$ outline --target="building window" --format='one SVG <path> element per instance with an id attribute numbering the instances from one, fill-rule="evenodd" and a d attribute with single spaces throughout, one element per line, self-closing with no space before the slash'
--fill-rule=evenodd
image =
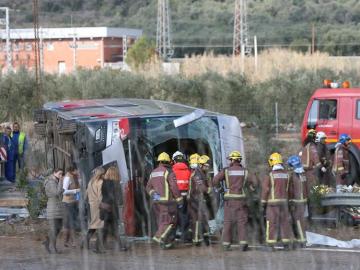
<path id="1" fill-rule="evenodd" d="M 18 61 L 19 59 L 19 57 L 17 53 L 15 56 L 15 60 Z"/>
<path id="2" fill-rule="evenodd" d="M 50 51 L 54 51 L 54 46 L 52 42 L 48 42 L 47 45 L 47 50 Z"/>
<path id="3" fill-rule="evenodd" d="M 30 60 L 31 58 L 30 54 L 27 54 L 27 60 Z"/>
<path id="4" fill-rule="evenodd" d="M 25 46 L 25 50 L 27 51 L 31 51 L 32 49 L 32 44 L 30 43 L 26 43 Z"/>
<path id="5" fill-rule="evenodd" d="M 58 73 L 59 75 L 67 73 L 66 72 L 66 65 L 65 61 L 59 61 L 58 64 Z"/>
<path id="6" fill-rule="evenodd" d="M 14 45 L 13 43 L 13 50 L 15 51 L 19 51 L 20 47 L 19 48 L 19 44 L 15 43 Z"/>

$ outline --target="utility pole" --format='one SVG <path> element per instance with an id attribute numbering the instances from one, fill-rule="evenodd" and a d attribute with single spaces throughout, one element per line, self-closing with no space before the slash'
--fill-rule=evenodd
<path id="1" fill-rule="evenodd" d="M 251 47 L 249 46 L 248 39 L 248 34 L 247 11 L 247 0 L 235 0 L 234 26 L 233 41 L 233 55 L 236 56 L 241 55 L 241 52 L 242 44 L 245 50 L 245 55 L 249 54 L 251 51 Z"/>
<path id="2" fill-rule="evenodd" d="M 315 25 L 313 22 L 312 27 L 312 41 L 311 54 L 314 54 L 315 52 Z"/>
<path id="3" fill-rule="evenodd" d="M 7 7 L 0 7 L 0 10 L 5 11 L 5 18 L 0 18 L 0 23 L 1 25 L 5 25 L 6 31 L 6 52 L 7 68 L 7 72 L 13 71 L 12 70 L 12 55 L 11 50 L 10 33 L 10 29 L 9 12 L 9 8 Z"/>
<path id="4" fill-rule="evenodd" d="M 41 102 L 41 74 L 40 59 L 41 51 L 40 53 L 39 26 L 39 9 L 38 0 L 33 0 L 33 18 L 34 38 L 34 46 L 35 66 L 35 74 L 37 90 L 36 97 L 37 95 L 37 100 L 40 104 Z"/>
<path id="5" fill-rule="evenodd" d="M 170 29 L 170 13 L 169 0 L 158 0 L 158 4 L 157 27 L 156 50 L 158 54 L 164 61 L 165 61 L 172 57 L 174 52 L 171 42 Z"/>
<path id="6" fill-rule="evenodd" d="M 75 28 L 72 30 L 74 30 L 73 35 L 73 41 L 72 45 L 73 49 L 73 71 L 74 73 L 77 69 L 77 34 Z"/>

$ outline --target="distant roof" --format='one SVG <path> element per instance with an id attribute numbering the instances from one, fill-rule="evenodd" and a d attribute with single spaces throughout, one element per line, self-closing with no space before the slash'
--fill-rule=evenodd
<path id="1" fill-rule="evenodd" d="M 122 117 L 151 116 L 157 116 L 161 115 L 168 116 L 176 116 L 188 114 L 197 109 L 197 108 L 185 105 L 164 101 L 145 99 L 123 99 L 116 98 L 112 99 L 102 99 L 80 100 L 76 100 L 56 102 L 48 102 L 42 107 L 47 110 L 56 111 L 62 117 L 69 120 L 86 120 L 116 118 Z M 207 110 L 206 115 L 216 115 L 216 113 L 208 112 Z"/>
<path id="2" fill-rule="evenodd" d="M 139 37 L 143 34 L 141 29 L 122 28 L 96 27 L 74 27 L 72 28 L 43 28 L 39 29 L 39 36 L 45 39 L 58 39 L 73 38 L 75 34 L 76 38 L 92 38 L 115 37 L 122 37 L 124 36 Z M 34 31 L 31 27 L 26 29 L 10 29 L 10 39 L 34 39 Z M 1 38 L 6 39 L 6 30 L 0 30 Z"/>

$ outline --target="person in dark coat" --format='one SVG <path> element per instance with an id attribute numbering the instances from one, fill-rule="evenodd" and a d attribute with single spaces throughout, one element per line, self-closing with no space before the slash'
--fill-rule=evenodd
<path id="1" fill-rule="evenodd" d="M 102 198 L 100 210 L 100 219 L 104 220 L 104 242 L 106 242 L 107 235 L 110 234 L 115 238 L 116 242 L 115 250 L 116 249 L 126 250 L 126 246 L 122 242 L 120 236 L 120 232 L 119 228 L 120 222 L 120 206 L 122 203 L 122 194 L 120 182 L 120 177 L 119 172 L 117 168 L 111 165 L 107 170 L 104 176 L 104 179 L 102 187 Z"/>
<path id="2" fill-rule="evenodd" d="M 63 175 L 63 169 L 55 169 L 52 174 L 45 180 L 44 185 L 46 196 L 48 197 L 46 213 L 47 213 L 47 218 L 49 225 L 49 233 L 44 243 L 43 243 L 46 249 L 49 253 L 53 252 L 58 253 L 56 246 L 56 241 L 62 227 L 63 215 L 63 206 L 62 201 L 63 185 L 62 181 Z"/>
<path id="3" fill-rule="evenodd" d="M 7 154 L 7 160 L 5 164 L 5 178 L 9 181 L 13 183 L 15 183 L 16 175 L 16 169 L 14 161 L 15 157 L 15 145 L 11 136 L 12 129 L 11 131 L 11 129 L 8 125 L 5 129 L 4 140 L 4 144 Z"/>

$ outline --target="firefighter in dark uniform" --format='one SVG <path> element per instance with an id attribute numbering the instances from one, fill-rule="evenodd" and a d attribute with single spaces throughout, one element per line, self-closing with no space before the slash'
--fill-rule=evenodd
<path id="1" fill-rule="evenodd" d="M 175 176 L 171 169 L 170 162 L 170 157 L 167 153 L 163 152 L 158 157 L 159 166 L 150 173 L 150 178 L 147 184 L 146 189 L 157 207 L 157 219 L 158 229 L 153 238 L 154 241 L 159 243 L 161 248 L 171 248 L 173 244 L 173 240 L 175 239 L 175 233 L 177 221 L 177 208 L 182 208 L 182 197 L 178 189 Z"/>
<path id="2" fill-rule="evenodd" d="M 308 193 L 307 195 L 306 180 L 305 172 L 302 166 L 300 157 L 296 155 L 293 156 L 290 156 L 287 162 L 292 171 L 290 179 L 289 192 L 289 198 L 291 214 L 293 222 L 293 226 L 297 243 L 302 247 L 304 247 L 306 242 L 305 235 L 305 220 L 304 216 L 307 205 Z"/>
<path id="3" fill-rule="evenodd" d="M 282 156 L 278 153 L 274 153 L 270 155 L 268 162 L 271 168 L 271 172 L 263 179 L 262 186 L 261 201 L 266 209 L 266 244 L 272 249 L 277 242 L 279 228 L 280 230 L 281 242 L 286 250 L 290 249 L 291 241 L 291 230 L 289 220 L 290 216 L 288 206 L 288 193 L 290 176 L 289 175 L 283 166 Z"/>
<path id="4" fill-rule="evenodd" d="M 341 134 L 338 142 L 336 145 L 332 170 L 336 178 L 336 186 L 342 185 L 353 184 L 351 183 L 347 183 L 350 172 L 349 148 L 351 141 L 351 139 L 349 135 L 345 134 Z"/>
<path id="5" fill-rule="evenodd" d="M 213 182 L 214 187 L 218 186 L 223 180 L 224 186 L 224 223 L 222 235 L 222 242 L 224 250 L 231 250 L 232 237 L 233 233 L 233 228 L 237 228 L 238 242 L 242 251 L 246 251 L 248 247 L 246 227 L 248 220 L 248 209 L 246 201 L 245 187 L 247 182 L 247 171 L 241 164 L 242 157 L 240 151 L 232 151 L 228 157 L 231 162 L 229 167 L 223 169 L 214 177 Z"/>
<path id="6" fill-rule="evenodd" d="M 316 173 L 319 168 L 323 166 L 322 165 L 319 158 L 316 143 L 315 145 L 316 130 L 312 129 L 310 129 L 307 133 L 307 138 L 305 139 L 304 146 L 302 149 L 301 154 L 301 161 L 306 174 L 307 180 L 307 185 L 308 191 L 310 191 L 312 187 L 318 184 Z"/>
<path id="7" fill-rule="evenodd" d="M 328 185 L 329 187 L 332 183 L 331 166 L 331 157 L 330 152 L 327 147 L 325 141 L 327 137 L 325 133 L 321 131 L 320 131 L 316 133 L 316 135 L 315 142 L 317 146 L 317 150 L 320 162 L 321 162 L 322 166 L 318 168 L 317 175 L 320 184 Z"/>
<path id="8" fill-rule="evenodd" d="M 203 157 L 198 158 L 198 166 L 192 172 L 190 180 L 189 191 L 189 200 L 188 198 L 189 206 L 189 211 L 191 218 L 191 223 L 193 238 L 193 244 L 199 247 L 204 240 L 205 245 L 210 245 L 209 236 L 209 227 L 208 223 L 209 217 L 209 213 L 206 200 L 206 196 L 208 196 L 212 190 L 206 177 L 207 171 L 210 165 L 210 159 L 203 156 Z"/>

